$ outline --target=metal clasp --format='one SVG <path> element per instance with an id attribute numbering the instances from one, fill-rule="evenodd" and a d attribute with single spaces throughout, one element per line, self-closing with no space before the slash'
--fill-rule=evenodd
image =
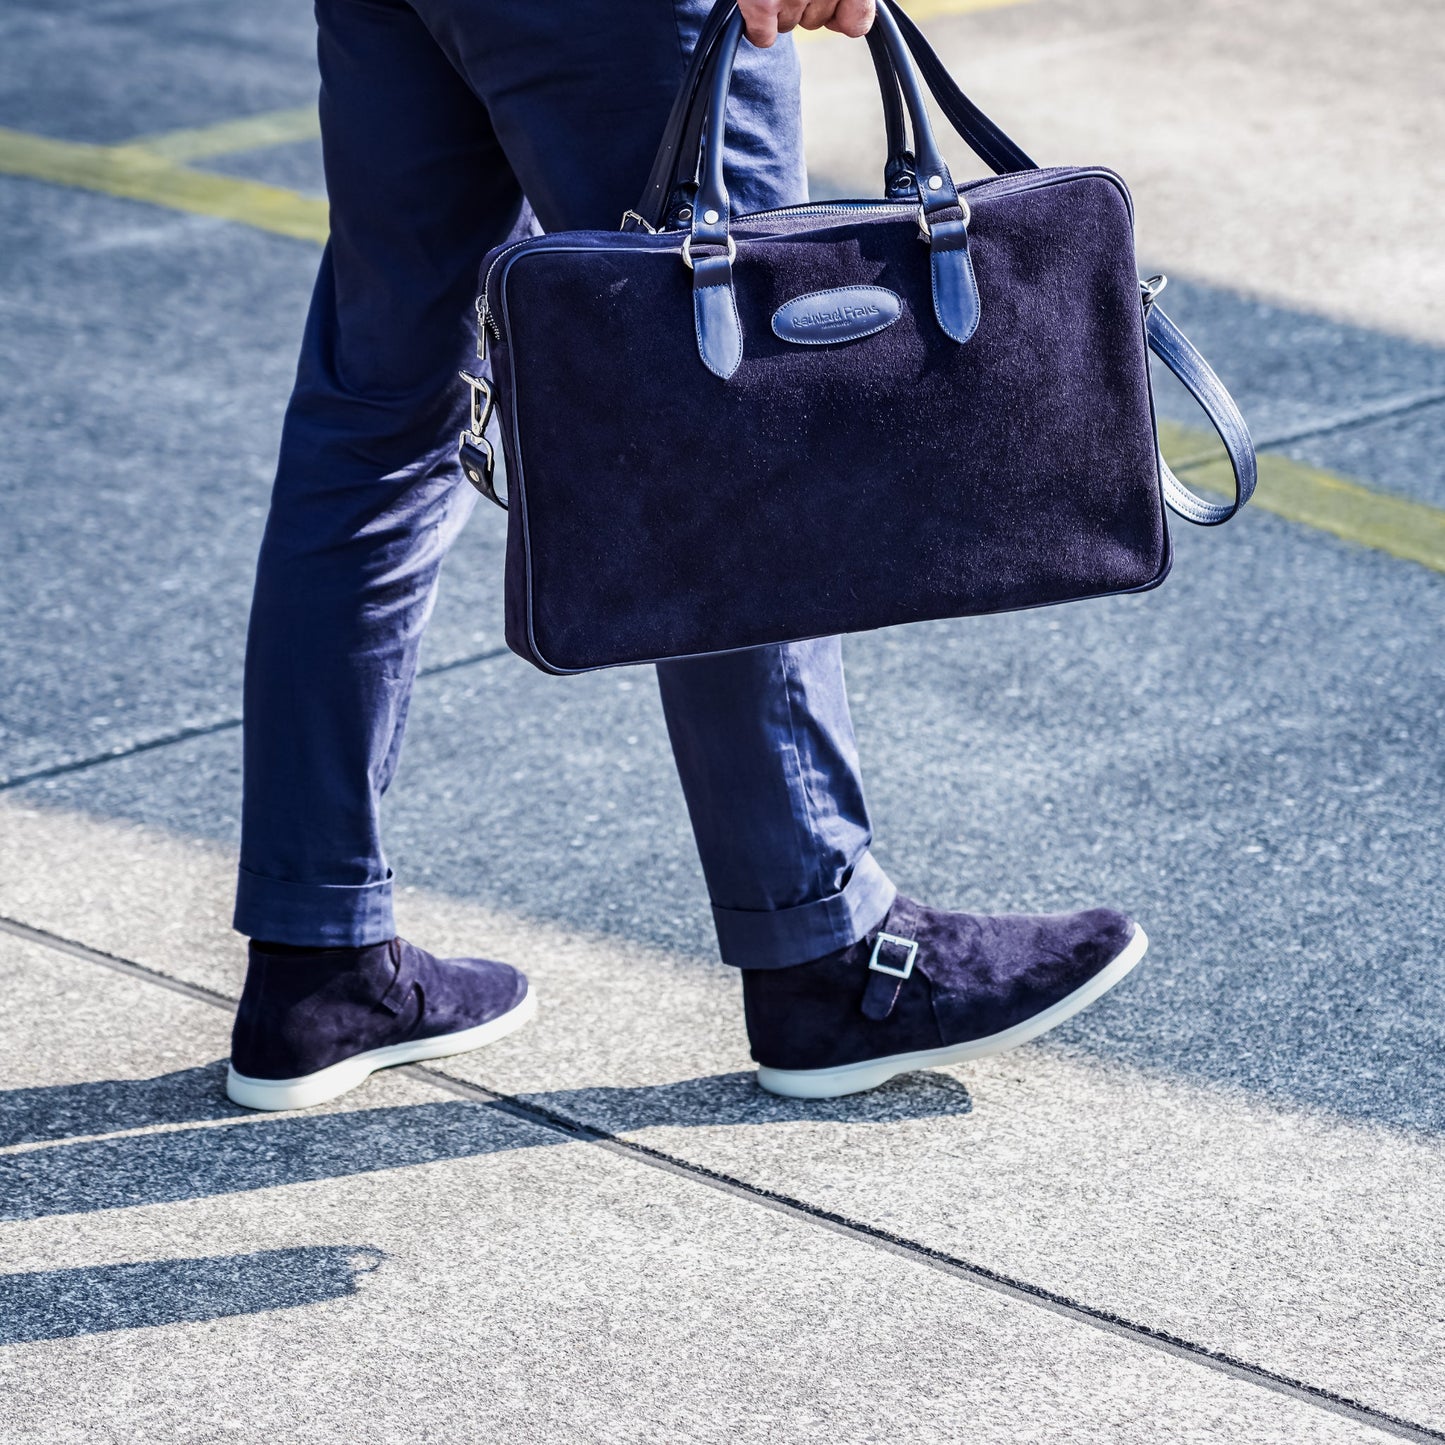
<path id="1" fill-rule="evenodd" d="M 920 205 L 917 215 L 917 222 L 921 240 L 927 244 L 932 244 L 932 232 L 924 206 Z M 957 198 L 957 204 L 962 213 L 962 223 L 966 229 L 972 221 L 971 209 L 966 199 L 960 194 Z"/>
<path id="2" fill-rule="evenodd" d="M 484 440 L 486 427 L 494 409 L 494 400 L 490 382 L 463 369 L 459 373 L 460 379 L 470 388 L 471 417 L 469 431 L 477 442 Z"/>
<path id="3" fill-rule="evenodd" d="M 1162 273 L 1140 281 L 1143 307 L 1146 314 L 1168 284 L 1168 277 Z"/>
<path id="4" fill-rule="evenodd" d="M 470 389 L 470 425 L 460 434 L 458 449 L 459 460 L 464 474 L 478 492 L 506 511 L 508 503 L 496 492 L 494 484 L 494 448 L 484 433 L 494 410 L 494 397 L 490 382 L 463 369 L 458 375 Z"/>
<path id="5" fill-rule="evenodd" d="M 911 976 L 919 947 L 917 940 L 908 939 L 881 932 L 877 935 L 868 965 L 869 969 L 901 979 L 906 980 Z M 880 950 L 885 942 L 908 949 L 906 960 L 901 967 L 895 967 L 880 960 Z"/>
<path id="6" fill-rule="evenodd" d="M 691 253 L 691 249 L 693 237 L 690 233 L 684 240 L 682 251 L 682 258 L 686 266 L 690 269 L 694 269 L 694 263 Z M 727 235 L 727 259 L 730 266 L 735 262 L 737 254 L 737 246 L 733 236 Z"/>

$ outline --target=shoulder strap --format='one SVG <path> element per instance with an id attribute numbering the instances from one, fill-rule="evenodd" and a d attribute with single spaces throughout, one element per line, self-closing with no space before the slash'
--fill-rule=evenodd
<path id="1" fill-rule="evenodd" d="M 1257 458 L 1247 426 L 1231 395 L 1200 353 L 1158 305 L 1148 305 L 1146 328 L 1149 346 L 1194 397 L 1223 441 L 1234 474 L 1235 496 L 1231 502 L 1217 502 L 1204 499 L 1181 483 L 1160 455 L 1159 462 L 1165 502 L 1182 518 L 1198 525 L 1213 526 L 1229 520 L 1251 499 L 1257 480 Z"/>

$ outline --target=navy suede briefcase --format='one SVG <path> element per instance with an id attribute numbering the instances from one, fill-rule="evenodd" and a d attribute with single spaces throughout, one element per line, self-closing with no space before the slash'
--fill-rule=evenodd
<path id="1" fill-rule="evenodd" d="M 964 97 L 908 16 L 881 0 L 869 42 L 882 87 L 890 150 L 883 198 L 732 215 L 723 178 L 724 106 L 743 25 L 734 0 L 722 0 L 705 24 L 642 200 L 618 232 L 563 232 L 525 239 L 490 254 L 477 312 L 493 379 L 471 374 L 472 424 L 461 440 L 462 469 L 480 490 L 509 509 L 505 629 L 512 649 L 555 674 L 695 655 L 923 620 L 1031 607 L 1156 587 L 1171 565 L 1165 506 L 1204 526 L 1228 520 L 1253 492 L 1256 460 L 1243 419 L 1215 375 L 1153 301 L 1163 278 L 1138 279 L 1130 195 L 1120 178 L 1102 167 L 1039 169 Z M 1151 346 L 1199 400 L 1223 438 L 1235 471 L 1234 501 L 1208 501 L 1184 489 L 1159 456 L 1147 357 Z M 946 117 L 997 175 L 956 187 L 930 130 L 920 72 Z M 506 461 L 508 498 L 496 496 L 487 430 L 494 402 Z"/>

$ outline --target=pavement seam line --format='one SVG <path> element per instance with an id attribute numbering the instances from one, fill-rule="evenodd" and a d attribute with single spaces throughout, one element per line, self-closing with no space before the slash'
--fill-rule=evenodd
<path id="1" fill-rule="evenodd" d="M 644 1166 L 662 1170 L 924 1266 L 1101 1331 L 1159 1351 L 1410 1441 L 1445 1441 L 1445 1434 L 1319 1387 L 1017 1279 L 874 1226 L 721 1173 L 541 1107 L 443 1072 L 440 1068 L 413 1063 L 393 1070 L 469 1101 L 603 1149 Z M 0 914 L 0 932 L 231 1012 L 238 1002 L 233 997 Z"/>
<path id="2" fill-rule="evenodd" d="M 1333 436 L 1339 433 L 1385 421 L 1391 421 L 1445 403 L 1445 389 L 1423 393 L 1411 394 L 1380 402 L 1374 405 L 1324 418 L 1308 424 L 1254 437 L 1256 450 L 1262 451 Z M 1203 443 L 1215 442 L 1198 453 L 1185 456 L 1173 465 L 1177 468 L 1187 468 L 1213 459 L 1217 451 L 1217 441 L 1208 433 L 1181 428 Z"/>
<path id="3" fill-rule="evenodd" d="M 232 1011 L 236 1006 L 237 1000 L 218 991 L 197 985 L 122 957 L 67 938 L 48 930 L 34 927 L 7 915 L 0 915 L 0 931 L 37 946 L 47 948 L 85 962 L 102 966 L 139 981 L 165 988 L 195 1001 Z"/>
<path id="4" fill-rule="evenodd" d="M 1200 1344 L 1001 1273 L 867 1223 L 742 1180 L 542 1108 L 514 1096 L 501 1094 L 443 1072 L 439 1067 L 408 1065 L 406 1072 L 444 1080 L 452 1092 L 621 1155 L 651 1167 L 672 1173 L 930 1268 L 1111 1335 L 1131 1341 L 1405 1439 L 1421 1441 L 1445 1441 L 1445 1434 L 1320 1387 L 1286 1376 Z"/>
<path id="5" fill-rule="evenodd" d="M 208 723 L 192 725 L 105 752 L 0 778 L 0 792 L 17 789 L 31 783 L 80 772 L 107 763 L 114 762 L 202 737 L 210 736 L 240 727 L 244 721 L 238 715 Z M 495 648 L 438 663 L 419 670 L 417 678 L 429 678 L 498 658 L 510 651 L 504 645 Z"/>

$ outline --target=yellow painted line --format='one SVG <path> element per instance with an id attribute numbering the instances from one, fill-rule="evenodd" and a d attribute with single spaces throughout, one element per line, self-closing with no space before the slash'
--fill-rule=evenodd
<path id="1" fill-rule="evenodd" d="M 328 234 L 327 202 L 279 187 L 190 168 L 179 161 L 281 143 L 315 134 L 315 112 L 308 107 L 156 136 L 114 147 L 60 141 L 0 127 L 0 173 L 47 181 L 239 223 L 301 240 L 323 244 Z M 1252 505 L 1330 534 L 1445 573 L 1445 510 L 1372 490 L 1350 479 L 1266 452 L 1260 456 L 1260 482 Z M 1202 488 L 1227 494 L 1233 489 L 1227 462 L 1206 433 L 1163 423 L 1161 435 L 1167 457 L 1180 457 L 1176 470 Z M 1022 0 L 914 0 L 913 14 L 961 13 Z"/>
<path id="2" fill-rule="evenodd" d="M 1265 451 L 1259 457 L 1259 483 L 1250 505 L 1347 540 L 1445 573 L 1445 509 L 1370 489 L 1345 477 Z M 1222 451 L 1201 455 L 1201 448 L 1211 440 L 1205 433 L 1161 422 L 1160 435 L 1166 457 L 1183 456 L 1175 471 L 1192 485 L 1228 495 L 1233 493 L 1232 473 Z"/>
<path id="3" fill-rule="evenodd" d="M 204 127 L 183 129 L 137 138 L 127 144 L 177 162 L 185 162 L 317 138 L 320 134 L 319 118 L 315 105 L 309 105 L 234 119 Z"/>
<path id="4" fill-rule="evenodd" d="M 141 145 L 103 146 L 56 140 L 0 127 L 0 173 L 71 186 L 187 212 L 238 222 L 269 232 L 322 244 L 329 234 L 327 202 L 287 189 L 250 180 L 190 169 Z"/>

